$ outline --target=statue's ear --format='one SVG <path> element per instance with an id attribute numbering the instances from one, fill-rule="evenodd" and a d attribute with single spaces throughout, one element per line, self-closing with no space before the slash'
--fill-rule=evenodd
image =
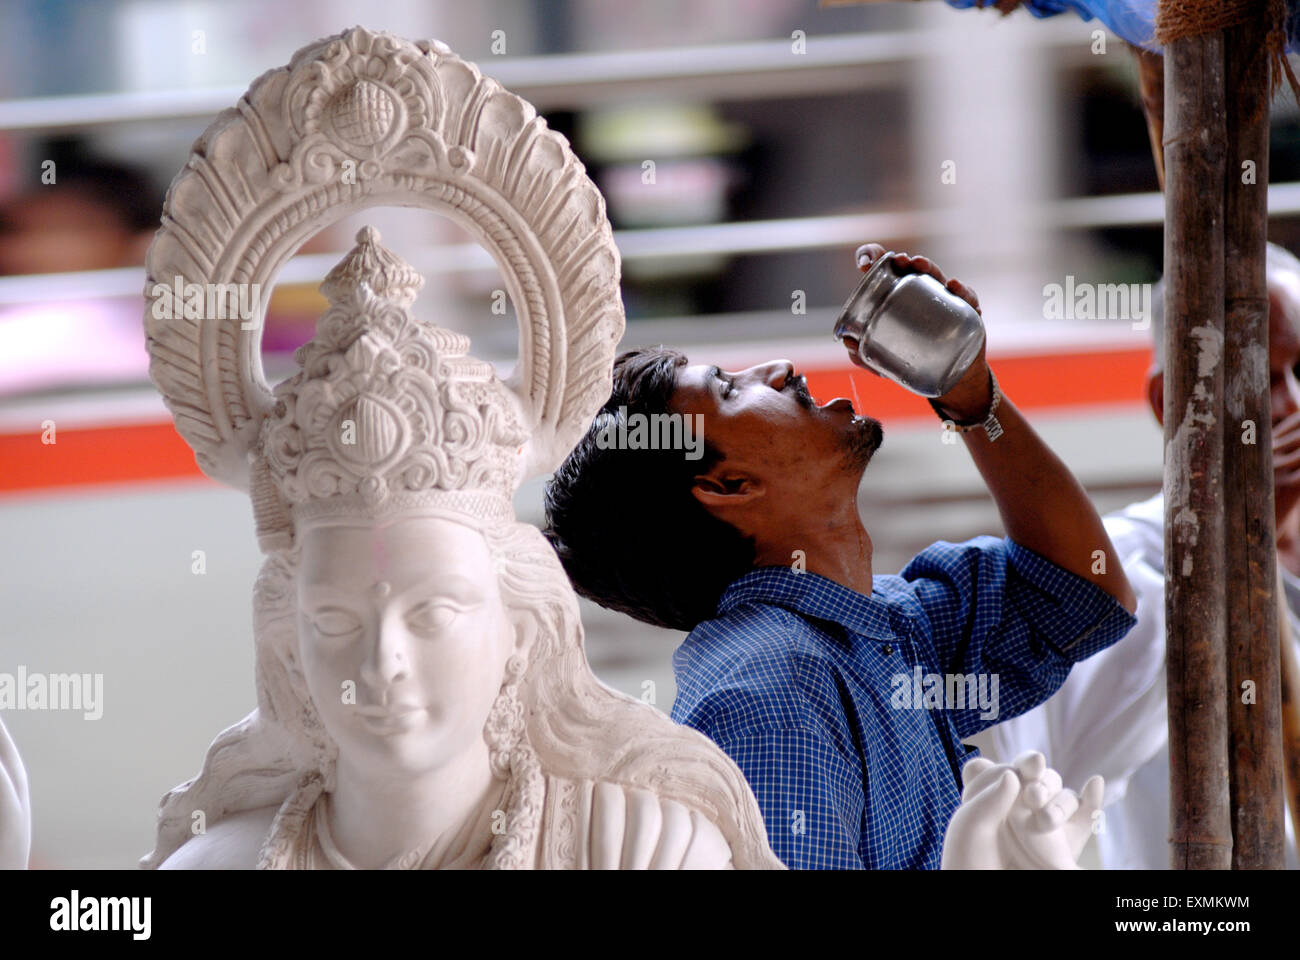
<path id="1" fill-rule="evenodd" d="M 296 685 L 302 685 L 305 689 L 306 681 L 305 675 L 300 664 L 296 649 L 290 649 L 284 654 L 283 662 L 292 682 Z"/>
<path id="2" fill-rule="evenodd" d="M 514 643 L 510 653 L 523 655 L 531 651 L 539 632 L 538 618 L 531 612 L 513 610 L 509 613 L 514 635 Z"/>

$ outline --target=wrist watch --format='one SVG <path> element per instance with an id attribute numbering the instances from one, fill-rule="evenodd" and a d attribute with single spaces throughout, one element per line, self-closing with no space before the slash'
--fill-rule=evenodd
<path id="1" fill-rule="evenodd" d="M 1004 432 L 995 414 L 1002 397 L 996 377 L 990 367 L 989 372 L 992 391 L 991 404 L 985 416 L 981 419 L 962 421 L 955 420 L 933 399 L 928 399 L 931 406 L 944 422 L 947 428 L 956 432 L 965 433 L 982 426 L 990 442 L 996 441 Z"/>

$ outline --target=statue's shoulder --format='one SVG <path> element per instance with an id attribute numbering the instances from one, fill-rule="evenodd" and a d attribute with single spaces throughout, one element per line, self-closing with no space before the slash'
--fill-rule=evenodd
<path id="1" fill-rule="evenodd" d="M 272 805 L 231 815 L 215 823 L 203 833 L 192 837 L 161 864 L 159 869 L 254 869 L 279 807 Z"/>
<path id="2" fill-rule="evenodd" d="M 603 869 L 725 869 L 733 867 L 732 851 L 721 830 L 702 812 L 676 800 L 662 797 L 647 789 L 601 780 L 573 780 L 548 776 L 542 867 L 558 868 Z"/>

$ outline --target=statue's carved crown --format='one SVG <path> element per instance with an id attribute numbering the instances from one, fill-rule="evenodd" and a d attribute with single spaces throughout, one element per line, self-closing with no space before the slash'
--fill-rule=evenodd
<path id="1" fill-rule="evenodd" d="M 292 522 L 333 517 L 375 518 L 425 507 L 449 509 L 485 520 L 510 518 L 521 447 L 528 438 L 512 394 L 496 377 L 491 365 L 468 356 L 468 337 L 415 319 L 408 311 L 424 281 L 413 268 L 380 245 L 378 233 L 368 226 L 358 233 L 356 247 L 328 274 L 320 288 L 331 304 L 317 323 L 315 337 L 294 354 L 301 370 L 275 388 L 276 407 L 264 424 L 253 472 L 253 495 L 260 536 L 269 549 L 292 543 Z"/>

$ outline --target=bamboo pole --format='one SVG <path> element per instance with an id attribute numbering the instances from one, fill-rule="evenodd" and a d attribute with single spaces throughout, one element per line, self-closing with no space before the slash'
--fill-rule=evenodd
<path id="1" fill-rule="evenodd" d="M 1224 31 L 1226 130 L 1224 237 L 1225 348 L 1224 489 L 1226 576 L 1228 755 L 1233 869 L 1283 869 L 1285 861 L 1282 737 L 1281 733 L 1277 586 L 1271 430 L 1271 400 L 1268 374 L 1269 312 L 1266 278 L 1266 245 L 1269 136 L 1269 59 L 1265 54 L 1266 21 L 1259 17 Z"/>
<path id="2" fill-rule="evenodd" d="M 1160 191 L 1165 189 L 1165 170 L 1162 144 L 1164 119 L 1164 58 L 1162 54 L 1148 51 L 1136 46 L 1130 45 L 1138 70 L 1139 91 L 1144 110 Z"/>
<path id="3" fill-rule="evenodd" d="M 1228 869 L 1232 863 L 1227 770 L 1227 724 L 1225 650 L 1225 588 L 1223 506 L 1223 331 L 1224 295 L 1223 198 L 1225 151 L 1223 35 L 1220 31 L 1172 41 L 1165 49 L 1165 123 L 1163 149 L 1167 177 L 1164 256 L 1166 364 L 1164 395 L 1167 676 L 1170 769 L 1171 865 L 1176 869 Z"/>

